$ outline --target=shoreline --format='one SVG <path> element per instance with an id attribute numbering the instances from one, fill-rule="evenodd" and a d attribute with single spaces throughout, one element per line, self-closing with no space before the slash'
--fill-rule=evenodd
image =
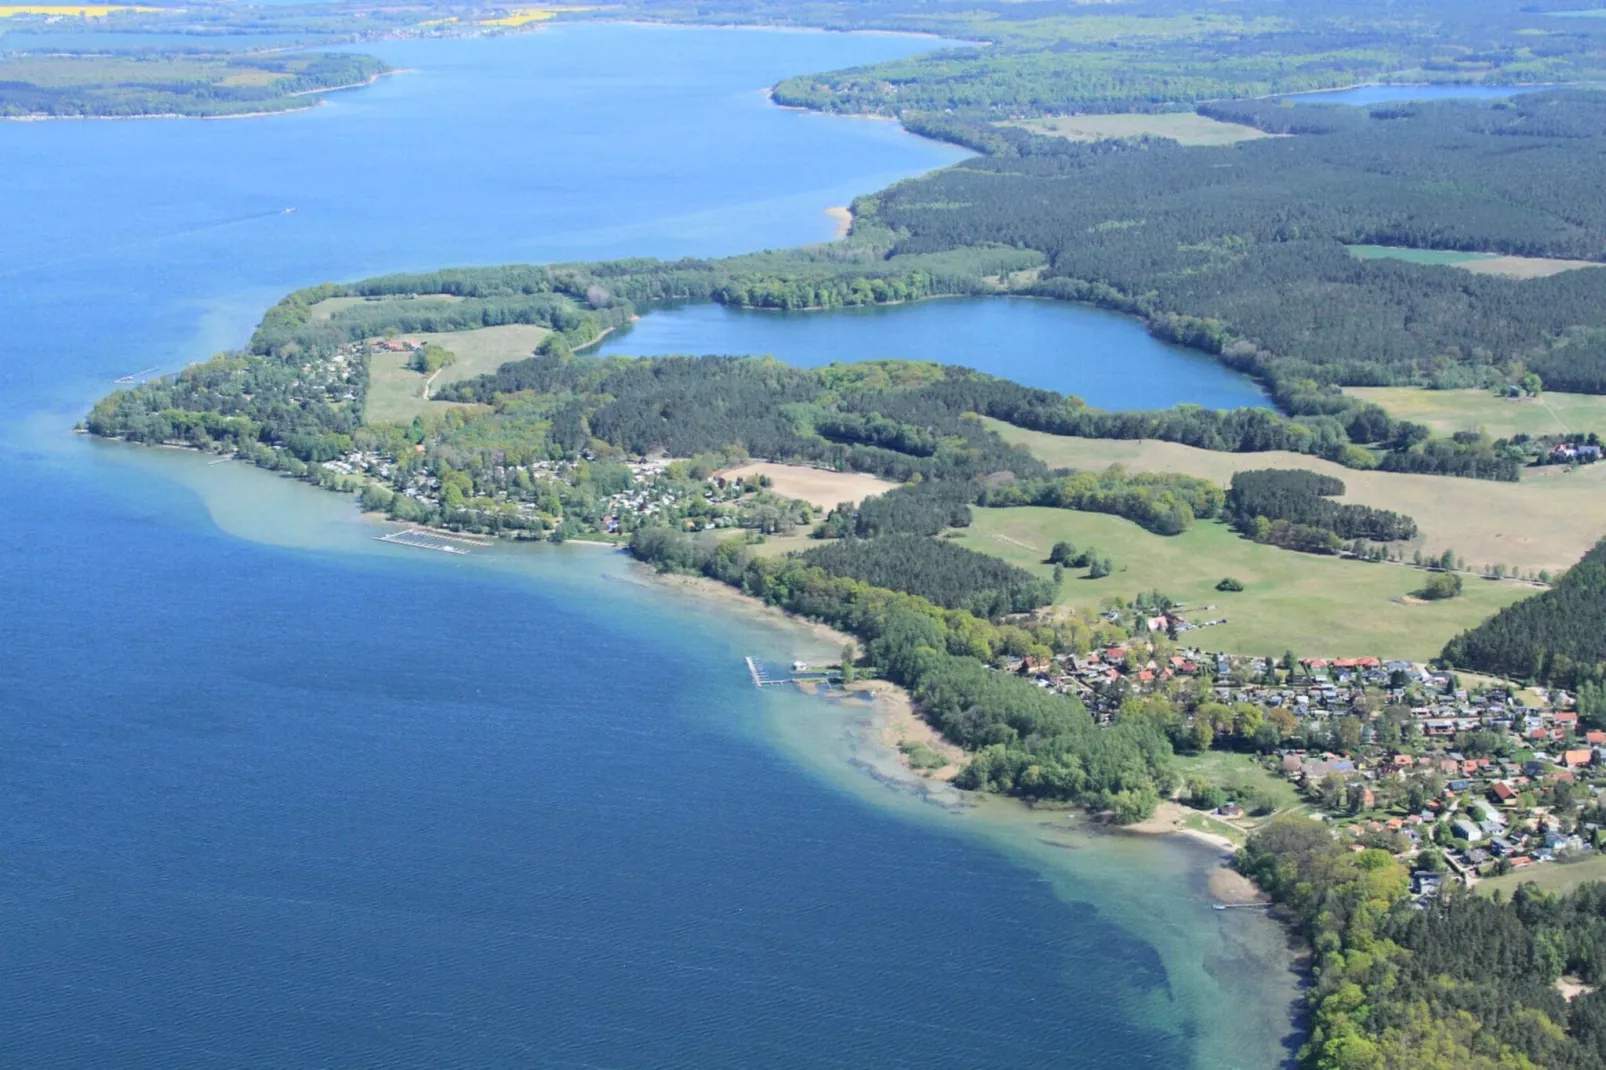
<path id="1" fill-rule="evenodd" d="M 190 120 L 215 121 L 273 117 L 306 111 L 324 105 L 324 94 L 371 87 L 384 77 L 411 72 L 410 68 L 398 68 L 377 73 L 364 81 L 325 88 L 317 88 L 286 93 L 277 99 L 314 97 L 307 103 L 284 108 L 233 113 L 196 115 L 181 113 L 146 113 L 130 115 L 58 115 L 36 114 L 9 116 L 0 116 L 0 121 L 17 122 L 98 121 Z"/>

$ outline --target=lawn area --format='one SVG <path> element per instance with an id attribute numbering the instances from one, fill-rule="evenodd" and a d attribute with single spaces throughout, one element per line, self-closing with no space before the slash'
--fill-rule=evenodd
<path id="1" fill-rule="evenodd" d="M 1606 464 L 1590 465 L 1573 472 L 1546 468 L 1516 484 L 1423 474 L 1356 471 L 1319 458 L 1287 452 L 1225 453 L 1163 442 L 1077 438 L 1030 431 L 986 418 L 983 423 L 1053 466 L 1100 470 L 1118 462 L 1132 471 L 1169 471 L 1187 473 L 1226 485 L 1237 470 L 1296 467 L 1331 475 L 1345 482 L 1347 493 L 1337 500 L 1393 510 L 1413 517 L 1422 534 L 1406 548 L 1435 553 L 1453 549 L 1476 571 L 1496 562 L 1527 570 L 1570 568 L 1606 531 Z"/>
<path id="2" fill-rule="evenodd" d="M 1345 393 L 1378 405 L 1394 417 L 1421 423 L 1446 436 L 1458 431 L 1483 431 L 1496 439 L 1517 434 L 1542 435 L 1597 432 L 1606 434 L 1606 396 L 1547 392 L 1536 398 L 1504 398 L 1484 390 L 1431 390 L 1413 387 L 1378 387 L 1370 388 L 1345 388 Z"/>
<path id="3" fill-rule="evenodd" d="M 1280 811 L 1300 805 L 1302 799 L 1295 787 L 1286 780 L 1265 769 L 1250 755 L 1233 752 L 1212 750 L 1197 755 L 1177 756 L 1173 761 L 1174 766 L 1185 782 L 1192 777 L 1201 777 L 1244 798 L 1252 798 L 1258 794 L 1265 794 L 1275 801 L 1276 808 Z"/>
<path id="4" fill-rule="evenodd" d="M 862 473 L 833 471 L 805 466 L 763 462 L 751 462 L 719 471 L 714 475 L 730 479 L 766 475 L 770 477 L 773 491 L 781 496 L 808 502 L 818 508 L 828 510 L 843 502 L 857 503 L 868 497 L 895 489 L 899 485 Z"/>
<path id="5" fill-rule="evenodd" d="M 1419 249 L 1373 245 L 1352 245 L 1346 247 L 1352 256 L 1362 260 L 1391 259 L 1419 265 L 1440 266 L 1460 266 L 1472 260 L 1497 258 L 1498 254 L 1449 250 Z"/>
<path id="6" fill-rule="evenodd" d="M 1542 278 L 1572 270 L 1604 266 L 1596 262 L 1564 259 L 1511 256 L 1496 253 L 1407 248 L 1372 245 L 1346 246 L 1351 255 L 1363 260 L 1392 259 L 1420 265 L 1457 267 L 1475 274 L 1486 274 L 1518 279 Z"/>
<path id="7" fill-rule="evenodd" d="M 1061 137 L 1075 141 L 1089 141 L 1146 136 L 1170 138 L 1185 146 L 1220 146 L 1272 136 L 1250 126 L 1224 122 L 1193 113 L 1158 113 L 1154 114 L 1111 114 L 1059 116 L 1022 120 L 1010 124 L 1038 134 Z"/>
<path id="8" fill-rule="evenodd" d="M 457 355 L 457 361 L 440 371 L 433 384 L 434 388 L 497 370 L 502 364 L 528 358 L 549 332 L 544 328 L 530 325 L 510 324 L 460 332 L 402 335 L 401 339 L 441 345 Z M 367 423 L 408 422 L 413 416 L 446 405 L 423 398 L 425 376 L 407 367 L 411 354 L 406 352 L 375 352 L 369 359 L 369 383 L 363 417 Z"/>
<path id="9" fill-rule="evenodd" d="M 1247 833 L 1243 828 L 1205 813 L 1190 810 L 1181 819 L 1181 827 L 1187 829 L 1225 837 L 1234 843 L 1241 845 L 1247 841 Z"/>
<path id="10" fill-rule="evenodd" d="M 1532 882 L 1547 892 L 1564 892 L 1586 882 L 1606 880 L 1606 855 L 1597 854 L 1581 861 L 1567 864 L 1547 863 L 1524 868 L 1505 875 L 1484 880 L 1477 885 L 1478 894 L 1491 895 L 1498 889 L 1508 897 L 1520 884 Z"/>
<path id="11" fill-rule="evenodd" d="M 961 545 L 1005 559 L 1044 576 L 1053 570 L 1042 562 L 1055 541 L 1067 539 L 1080 548 L 1094 547 L 1114 560 L 1115 571 L 1107 577 L 1092 581 L 1079 571 L 1067 571 L 1058 596 L 1063 605 L 1095 608 L 1112 595 L 1128 598 L 1155 588 L 1187 606 L 1190 620 L 1227 618 L 1228 623 L 1186 633 L 1186 640 L 1211 651 L 1274 656 L 1290 648 L 1305 656 L 1382 656 L 1421 660 L 1436 656 L 1451 637 L 1512 602 L 1537 592 L 1531 585 L 1467 579 L 1465 595 L 1447 601 L 1422 603 L 1404 597 L 1421 586 L 1426 574 L 1416 569 L 1298 553 L 1244 540 L 1218 522 L 1200 522 L 1182 536 L 1157 536 L 1122 518 L 1101 514 L 1033 507 L 1005 509 L 975 509 L 973 524 L 960 535 Z M 1214 585 L 1228 575 L 1245 584 L 1242 593 L 1217 592 Z"/>

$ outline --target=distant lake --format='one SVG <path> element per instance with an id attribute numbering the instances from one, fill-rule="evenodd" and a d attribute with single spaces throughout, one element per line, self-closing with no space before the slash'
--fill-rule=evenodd
<path id="1" fill-rule="evenodd" d="M 1464 85 L 1372 85 L 1347 89 L 1291 94 L 1281 97 L 1297 105 L 1314 104 L 1334 104 L 1356 106 L 1366 106 L 1405 101 L 1430 101 L 1459 99 L 1476 100 L 1502 99 L 1527 93 L 1559 88 L 1552 85 L 1498 86 Z"/>
<path id="2" fill-rule="evenodd" d="M 1069 302 L 1001 297 L 930 300 L 904 305 L 809 312 L 742 310 L 706 303 L 650 312 L 628 330 L 608 337 L 597 351 L 600 355 L 739 354 L 768 355 L 801 366 L 891 358 L 925 360 L 962 365 L 1029 385 L 1079 396 L 1097 408 L 1161 408 L 1189 402 L 1216 409 L 1267 405 L 1269 400 L 1252 379 L 1230 371 L 1205 354 L 1159 341 L 1133 318 Z"/>

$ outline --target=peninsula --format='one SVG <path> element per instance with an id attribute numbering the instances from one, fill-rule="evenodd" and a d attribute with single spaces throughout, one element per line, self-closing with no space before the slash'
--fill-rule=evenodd
<path id="1" fill-rule="evenodd" d="M 1244 842 L 1239 865 L 1287 908 L 1317 952 L 1311 1036 L 1301 1061 L 1313 1067 L 1601 1065 L 1597 887 L 1477 898 L 1470 889 L 1518 873 L 1594 873 L 1602 823 L 1593 780 L 1606 739 L 1606 601 L 1600 594 L 1599 432 L 1584 425 L 1606 385 L 1606 271 L 1606 225 L 1595 184 L 1606 130 L 1606 96 L 1564 89 L 1497 102 L 1306 110 L 1253 100 L 1202 105 L 1202 116 L 1271 135 L 1193 146 L 1147 136 L 1080 141 L 1025 124 L 1018 89 L 997 100 L 973 95 L 1007 64 L 1025 83 L 1045 60 L 1023 45 L 863 74 L 819 76 L 785 89 L 805 106 L 895 112 L 907 126 L 970 144 L 983 155 L 855 201 L 849 237 L 827 245 L 717 260 L 624 261 L 443 271 L 305 288 L 269 310 L 246 348 L 105 398 L 85 420 L 94 435 L 223 452 L 345 493 L 395 520 L 463 533 L 542 539 L 609 538 L 663 571 L 697 572 L 855 637 L 840 669 L 906 687 L 926 720 L 967 756 L 957 784 L 1139 821 L 1164 801 L 1186 802 L 1190 826 Z M 711 301 L 742 308 L 825 309 L 996 293 L 1082 301 L 1118 310 L 1261 380 L 1277 410 L 1114 412 L 961 368 L 894 360 L 802 370 L 757 357 L 586 358 L 575 352 L 662 301 Z M 1576 263 L 1541 278 L 1476 274 L 1434 257 L 1371 256 L 1373 249 L 1481 252 Z M 866 495 L 783 494 L 778 464 L 854 476 Z M 1578 425 L 1522 430 L 1555 390 Z M 1408 419 L 1409 400 L 1431 391 L 1444 401 L 1432 424 Z M 1192 41 L 1155 48 L 1155 63 L 1216 39 L 1208 19 Z M 1059 83 L 1087 93 L 1099 63 L 1088 57 Z M 923 113 L 939 91 L 962 106 Z M 1167 104 L 1220 89 L 1210 78 Z"/>

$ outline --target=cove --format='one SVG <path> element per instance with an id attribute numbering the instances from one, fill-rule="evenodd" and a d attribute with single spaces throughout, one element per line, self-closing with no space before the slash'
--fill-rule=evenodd
<path id="1" fill-rule="evenodd" d="M 0 358 L 0 542 L 0 896 L 6 911 L 0 1066 L 581 1066 L 1264 1067 L 1285 1060 L 1295 982 L 1281 929 L 1253 912 L 1211 912 L 1207 857 L 1186 844 L 1092 834 L 1064 817 L 998 806 L 958 814 L 881 775 L 862 710 L 752 689 L 740 656 L 820 657 L 808 632 L 652 583 L 621 556 L 591 547 L 500 546 L 459 559 L 384 545 L 347 499 L 200 454 L 90 442 L 68 430 L 115 377 L 155 365 L 168 371 L 244 340 L 264 309 L 289 289 L 323 280 L 451 264 L 639 255 L 713 256 L 827 239 L 825 207 L 963 156 L 886 124 L 788 112 L 767 105 L 760 90 L 781 76 L 891 58 L 933 47 L 926 39 L 619 26 L 576 26 L 490 41 L 384 42 L 375 51 L 409 72 L 303 113 L 254 121 L 0 124 L 0 200 L 12 207 L 0 267 L 8 346 Z"/>
<path id="2" fill-rule="evenodd" d="M 941 299 L 901 305 L 804 312 L 752 311 L 705 303 L 649 312 L 628 330 L 607 337 L 595 351 L 602 355 L 766 354 L 795 365 L 810 366 L 875 359 L 914 359 L 961 365 L 1027 385 L 1081 397 L 1092 406 L 1107 409 L 1164 408 L 1186 403 L 1221 409 L 1269 405 L 1269 399 L 1252 379 L 1227 369 L 1203 353 L 1160 341 L 1132 318 L 1088 306 L 1040 299 L 994 297 Z"/>

